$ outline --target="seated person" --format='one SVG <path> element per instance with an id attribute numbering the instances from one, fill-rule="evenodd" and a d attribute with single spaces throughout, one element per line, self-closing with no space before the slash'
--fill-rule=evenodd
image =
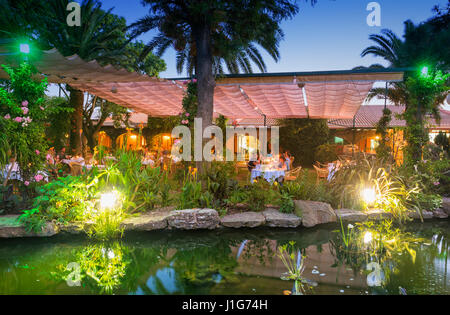
<path id="1" fill-rule="evenodd" d="M 280 156 L 278 166 L 278 168 L 283 170 L 287 170 L 286 159 L 285 161 L 284 157 Z"/>
<path id="2" fill-rule="evenodd" d="M 253 160 L 251 159 L 247 164 L 248 170 L 251 172 L 255 167 L 261 163 L 260 160 L 260 156 L 258 155 L 256 159 L 257 160 Z"/>
<path id="3" fill-rule="evenodd" d="M 285 151 L 283 155 L 284 158 L 286 162 L 286 168 L 287 166 L 286 170 L 289 171 L 290 169 L 291 164 L 293 159 L 292 158 L 290 155 L 289 151 Z"/>
<path id="4" fill-rule="evenodd" d="M 66 151 L 65 147 L 63 147 L 60 152 L 57 156 L 58 160 L 60 161 L 64 159 L 67 159 Z"/>

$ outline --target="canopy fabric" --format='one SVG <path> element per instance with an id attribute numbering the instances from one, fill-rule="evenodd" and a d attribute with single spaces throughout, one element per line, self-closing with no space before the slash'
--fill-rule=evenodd
<path id="1" fill-rule="evenodd" d="M 307 102 L 308 104 L 310 118 L 333 118 L 340 117 L 340 119 L 352 118 L 366 98 L 373 85 L 373 82 L 326 82 L 324 83 L 309 83 L 305 85 Z"/>
<path id="2" fill-rule="evenodd" d="M 65 83 L 69 84 L 77 82 L 138 82 L 147 81 L 151 82 L 160 80 L 160 79 L 147 76 L 134 72 L 130 72 L 124 69 L 119 69 L 111 65 L 102 66 L 95 60 L 87 62 L 82 59 L 77 55 L 63 57 L 55 48 L 47 51 L 41 51 L 28 57 L 30 62 L 34 65 L 43 76 L 47 78 L 49 83 Z M 9 55 L 4 55 L 0 56 L 0 64 L 4 64 L 17 65 L 19 61 L 16 55 L 13 54 Z M 0 79 L 8 79 L 8 76 L 0 66 Z"/>
<path id="3" fill-rule="evenodd" d="M 216 86 L 214 97 L 214 110 L 216 114 L 220 114 L 228 118 L 257 118 L 263 115 L 272 118 L 304 118 L 345 119 L 352 118 L 363 102 L 373 85 L 373 82 L 327 82 L 323 83 L 306 83 L 302 88 L 295 84 L 224 86 Z M 82 84 L 72 83 L 71 86 L 151 116 L 173 116 L 182 112 L 182 100 L 186 88 L 172 81 L 160 81 L 158 82 L 111 83 L 86 83 Z M 307 107 L 305 105 L 303 87 L 306 93 Z"/>
<path id="4" fill-rule="evenodd" d="M 404 73 L 402 69 L 367 69 L 363 70 L 308 72 L 276 73 L 233 75 L 225 75 L 217 78 L 214 96 L 214 109 L 215 115 L 221 114 L 228 118 L 237 119 L 259 118 L 265 115 L 268 118 L 306 118 L 347 119 L 353 117 L 364 101 L 374 82 L 381 81 L 402 81 Z M 73 87 L 142 113 L 153 116 L 177 116 L 182 110 L 182 100 L 187 89 L 180 79 L 159 79 L 116 68 L 110 65 L 102 67 L 96 60 L 86 62 L 76 55 L 64 57 L 55 49 L 30 55 L 30 61 L 50 83 L 67 83 Z M 15 56 L 0 55 L 0 64 L 14 64 Z M 0 68 L 0 78 L 8 78 L 7 74 Z"/>
<path id="5" fill-rule="evenodd" d="M 384 105 L 371 105 L 369 106 L 362 106 L 357 112 L 355 116 L 355 120 L 351 119 L 329 119 L 328 124 L 330 129 L 346 129 L 350 128 L 365 129 L 375 129 L 377 124 L 381 118 L 383 114 Z M 450 130 L 450 111 L 439 108 L 441 120 L 438 123 L 432 116 L 428 117 L 429 129 L 434 130 Z M 399 118 L 398 115 L 403 114 L 405 110 L 405 106 L 400 106 L 388 105 L 387 107 L 392 113 L 392 118 L 388 126 L 390 128 L 405 127 L 406 123 L 405 120 Z"/>
<path id="6" fill-rule="evenodd" d="M 179 114 L 182 110 L 182 101 L 184 94 L 184 88 L 177 85 L 172 82 L 164 80 L 148 82 L 103 83 L 71 83 L 72 87 L 79 89 L 120 105 L 151 116 L 174 116 Z"/>

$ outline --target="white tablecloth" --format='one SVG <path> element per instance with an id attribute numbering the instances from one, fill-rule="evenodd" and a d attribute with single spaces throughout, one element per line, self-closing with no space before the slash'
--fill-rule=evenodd
<path id="1" fill-rule="evenodd" d="M 254 179 L 258 177 L 262 177 L 267 181 L 271 183 L 274 182 L 277 178 L 286 176 L 285 175 L 285 171 L 283 170 L 266 170 L 264 171 L 259 168 L 256 168 L 251 171 L 251 180 L 253 181 Z"/>
<path id="2" fill-rule="evenodd" d="M 61 160 L 61 162 L 67 164 L 74 163 L 78 163 L 82 165 L 83 166 L 85 165 L 85 161 L 84 158 L 76 158 L 72 159 L 69 159 L 71 160 L 65 159 Z"/>

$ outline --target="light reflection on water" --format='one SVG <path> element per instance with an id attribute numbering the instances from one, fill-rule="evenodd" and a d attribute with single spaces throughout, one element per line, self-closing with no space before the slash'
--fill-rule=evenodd
<path id="1" fill-rule="evenodd" d="M 283 281 L 280 277 L 287 269 L 276 255 L 279 246 L 295 241 L 294 261 L 298 261 L 300 252 L 305 262 L 303 277 L 318 284 L 305 294 L 399 294 L 401 290 L 407 294 L 450 294 L 450 274 L 448 258 L 449 251 L 450 225 L 446 222 L 408 225 L 408 231 L 425 240 L 417 245 L 417 256 L 414 263 L 408 253 L 402 253 L 379 261 L 373 257 L 348 257 L 336 250 L 335 234 L 336 226 L 294 230 L 272 230 L 262 229 L 238 231 L 162 232 L 128 235 L 121 241 L 109 243 L 92 243 L 81 237 L 59 237 L 48 239 L 0 240 L 0 294 L 281 294 L 286 290 L 293 290 L 293 281 Z M 371 271 L 366 268 L 370 262 L 380 262 L 381 274 L 385 281 L 382 287 L 370 287 L 367 281 Z M 71 274 L 65 267 L 72 262 L 79 264 L 81 272 L 81 286 L 70 287 L 65 280 Z"/>

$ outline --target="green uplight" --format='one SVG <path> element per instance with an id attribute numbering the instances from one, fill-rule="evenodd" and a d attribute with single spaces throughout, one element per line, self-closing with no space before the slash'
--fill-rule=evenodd
<path id="1" fill-rule="evenodd" d="M 29 54 L 30 52 L 30 48 L 29 44 L 20 44 L 19 49 L 20 47 L 20 52 L 24 54 Z"/>
<path id="2" fill-rule="evenodd" d="M 427 66 L 423 66 L 425 67 L 422 67 L 421 72 L 422 76 L 426 77 L 427 75 L 428 77 L 429 72 L 429 68 Z"/>

